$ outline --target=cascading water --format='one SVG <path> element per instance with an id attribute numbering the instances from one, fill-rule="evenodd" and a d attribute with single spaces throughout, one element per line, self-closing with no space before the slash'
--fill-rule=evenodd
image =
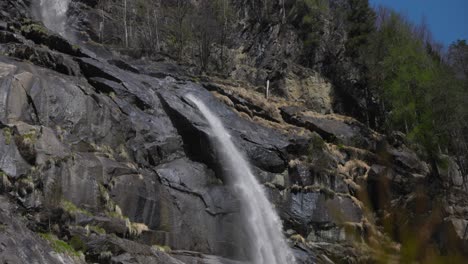
<path id="1" fill-rule="evenodd" d="M 38 4 L 34 7 L 38 10 L 35 10 L 37 15 L 43 22 L 46 27 L 51 30 L 65 37 L 65 31 L 67 20 L 67 13 L 70 0 L 40 0 Z"/>
<path id="2" fill-rule="evenodd" d="M 198 108 L 207 120 L 213 132 L 215 143 L 223 163 L 230 175 L 234 191 L 239 194 L 239 199 L 241 203 L 242 212 L 250 239 L 251 246 L 250 253 L 253 263 L 258 264 L 291 264 L 295 263 L 293 255 L 282 233 L 282 225 L 278 216 L 267 198 L 264 190 L 251 171 L 247 162 L 231 140 L 230 136 L 223 126 L 222 122 L 207 108 L 205 104 L 190 93 L 186 98 L 193 102 Z"/>

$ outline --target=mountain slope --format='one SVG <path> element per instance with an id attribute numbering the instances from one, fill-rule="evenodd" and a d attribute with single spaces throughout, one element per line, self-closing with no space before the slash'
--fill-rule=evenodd
<path id="1" fill-rule="evenodd" d="M 184 97 L 190 92 L 202 100 L 221 118 L 236 144 L 248 158 L 257 177 L 264 186 L 284 223 L 285 234 L 300 263 L 329 263 L 378 262 L 381 258 L 403 262 L 406 257 L 417 258 L 431 257 L 432 251 L 461 258 L 467 253 L 468 185 L 450 156 L 439 168 L 427 163 L 407 147 L 399 132 L 387 137 L 376 132 L 352 117 L 332 113 L 333 88 L 311 70 L 299 65 L 291 65 L 289 83 L 299 83 L 298 94 L 304 88 L 318 103 L 311 106 L 300 100 L 293 100 L 275 92 L 267 101 L 258 87 L 266 77 L 257 77 L 259 83 L 244 79 L 239 72 L 251 73 L 252 68 L 261 76 L 268 66 L 233 63 L 237 69 L 230 78 L 196 75 L 189 66 L 179 65 L 171 60 L 130 59 L 84 37 L 72 42 L 52 32 L 33 19 L 26 0 L 0 0 L 0 22 L 0 216 L 0 260 L 22 263 L 142 263 L 247 263 L 248 249 L 244 227 L 239 225 L 239 207 L 236 194 L 226 187 L 223 171 L 209 137 L 209 127 L 200 114 Z M 73 1 L 69 11 L 73 29 L 93 35 L 93 17 L 98 11 L 88 5 L 94 1 Z M 241 56 L 252 57 L 253 48 L 242 52 Z M 264 60 L 272 62 L 281 58 L 268 55 Z M 271 48 L 286 49 L 284 42 Z M 276 37 L 283 41 L 288 40 L 279 33 Z M 444 177 L 435 178 L 435 169 Z M 253 28 L 245 34 L 257 35 Z M 253 38 L 244 43 L 260 43 Z M 410 252 L 410 246 L 419 247 L 415 252 Z M 416 242 L 400 235 L 406 233 Z"/>

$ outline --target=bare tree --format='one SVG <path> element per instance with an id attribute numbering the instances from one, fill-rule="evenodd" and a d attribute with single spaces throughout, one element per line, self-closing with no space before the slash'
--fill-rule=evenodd
<path id="1" fill-rule="evenodd" d="M 181 60 L 183 53 L 188 41 L 191 37 L 190 25 L 188 20 L 189 14 L 193 7 L 189 1 L 185 0 L 173 0 L 169 1 L 164 1 L 163 9 L 169 22 L 167 25 L 168 36 L 168 40 L 169 44 L 174 46 L 177 59 Z"/>

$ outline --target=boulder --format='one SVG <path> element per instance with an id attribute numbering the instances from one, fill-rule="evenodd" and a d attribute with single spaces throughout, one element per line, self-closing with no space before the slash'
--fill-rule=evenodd
<path id="1" fill-rule="evenodd" d="M 0 130 L 0 171 L 6 174 L 11 177 L 16 178 L 26 174 L 32 166 L 22 157 L 16 145 L 12 131 L 12 129 L 8 127 L 4 127 L 4 128 Z"/>
<path id="2" fill-rule="evenodd" d="M 439 161 L 437 165 L 437 171 L 447 187 L 452 186 L 460 188 L 466 187 L 464 186 L 465 182 L 465 180 L 460 169 L 458 165 L 453 158 L 449 156 L 444 155 L 440 157 L 439 156 Z"/>
<path id="3" fill-rule="evenodd" d="M 280 109 L 284 120 L 287 122 L 297 126 L 306 128 L 317 133 L 326 140 L 338 144 L 343 144 L 366 149 L 376 149 L 377 143 L 381 140 L 381 136 L 369 129 L 363 124 L 351 118 L 332 114 L 326 115 L 315 113 L 299 107 L 293 106 L 287 106 Z"/>
<path id="4" fill-rule="evenodd" d="M 184 263 L 172 257 L 167 254 L 152 247 L 144 245 L 128 240 L 111 235 L 93 235 L 88 238 L 82 235 L 81 238 L 84 242 L 87 248 L 87 260 L 94 263 L 97 262 L 108 261 L 108 263 L 114 263 L 125 264 L 136 263 L 149 264 L 153 263 L 182 264 Z"/>
<path id="5" fill-rule="evenodd" d="M 286 222 L 286 226 L 293 228 L 301 234 L 307 235 L 311 231 L 318 227 L 333 226 L 339 225 L 345 222 L 352 222 L 359 223 L 362 219 L 363 213 L 360 207 L 348 196 L 338 195 L 325 191 L 299 191 L 297 192 L 291 192 L 287 193 L 282 205 L 280 213 Z"/>
<path id="6" fill-rule="evenodd" d="M 89 225 L 90 226 L 96 226 L 105 230 L 106 233 L 111 234 L 115 234 L 121 237 L 129 236 L 130 230 L 129 222 L 122 218 L 111 217 L 95 216 L 82 216 L 76 218 L 76 224 L 83 226 Z"/>

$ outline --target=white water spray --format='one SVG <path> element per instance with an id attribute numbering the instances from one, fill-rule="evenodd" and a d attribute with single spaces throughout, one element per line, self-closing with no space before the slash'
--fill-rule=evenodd
<path id="1" fill-rule="evenodd" d="M 207 108 L 205 104 L 191 94 L 186 97 L 196 105 L 207 120 L 213 132 L 216 147 L 221 155 L 222 162 L 230 174 L 233 190 L 239 195 L 242 211 L 252 247 L 250 249 L 250 254 L 254 264 L 291 264 L 295 263 L 293 255 L 282 233 L 282 225 L 278 216 L 267 198 L 264 190 L 251 171 L 247 162 L 231 140 L 230 136 L 223 126 L 222 122 Z"/>
<path id="2" fill-rule="evenodd" d="M 44 24 L 47 28 L 65 37 L 65 31 L 67 20 L 67 13 L 70 0 L 40 0 L 38 6 L 36 6 L 38 12 L 37 12 Z"/>

